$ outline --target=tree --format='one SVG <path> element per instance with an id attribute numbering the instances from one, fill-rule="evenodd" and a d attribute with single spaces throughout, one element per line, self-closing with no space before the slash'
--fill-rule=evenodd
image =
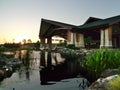
<path id="1" fill-rule="evenodd" d="M 28 38 L 27 43 L 32 43 L 32 41 L 33 40 L 29 39 Z"/>
<path id="2" fill-rule="evenodd" d="M 40 45 L 40 41 L 38 40 L 35 44 L 35 48 L 38 49 L 39 49 Z"/>
<path id="3" fill-rule="evenodd" d="M 24 39 L 22 40 L 23 44 L 26 44 L 26 39 Z"/>

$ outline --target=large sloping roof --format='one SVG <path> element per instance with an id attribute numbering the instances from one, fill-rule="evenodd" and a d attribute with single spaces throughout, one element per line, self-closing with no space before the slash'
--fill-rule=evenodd
<path id="1" fill-rule="evenodd" d="M 84 30 L 88 29 L 93 28 L 105 27 L 109 25 L 112 25 L 116 23 L 120 22 L 120 15 L 119 15 L 117 16 L 116 16 L 104 19 L 93 22 L 86 24 L 85 24 L 78 26 L 79 29 Z"/>
<path id="2" fill-rule="evenodd" d="M 87 24 L 93 22 L 100 20 L 102 20 L 102 19 L 94 17 L 89 17 L 85 22 L 84 24 Z"/>
<path id="3" fill-rule="evenodd" d="M 64 34 L 66 30 L 71 29 L 73 28 L 71 27 L 77 27 L 74 25 L 64 23 L 51 20 L 43 19 L 41 19 L 41 24 L 40 28 L 39 37 L 44 36 L 44 37 L 51 36 L 54 34 L 54 35 L 57 34 L 55 35 L 60 34 Z"/>

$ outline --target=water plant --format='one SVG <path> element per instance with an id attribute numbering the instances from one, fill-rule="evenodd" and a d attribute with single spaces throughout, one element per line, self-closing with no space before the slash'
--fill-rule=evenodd
<path id="1" fill-rule="evenodd" d="M 120 67 L 120 50 L 116 51 L 105 49 L 100 49 L 102 50 L 97 50 L 94 54 L 90 55 L 88 55 L 86 56 L 86 60 L 83 60 L 82 65 L 82 67 L 86 68 L 87 72 L 87 75 L 85 76 L 89 77 L 98 78 L 100 76 L 101 72 L 102 72 L 106 69 L 111 69 Z"/>

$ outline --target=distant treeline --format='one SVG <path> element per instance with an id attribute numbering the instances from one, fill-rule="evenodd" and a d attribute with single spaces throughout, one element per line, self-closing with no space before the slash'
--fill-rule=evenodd
<path id="1" fill-rule="evenodd" d="M 24 44 L 18 43 L 9 43 L 1 44 L 0 47 L 1 49 L 5 48 L 3 49 L 14 49 L 17 48 L 15 49 L 21 48 L 25 48 L 23 47 L 27 48 L 28 46 L 28 48 L 39 49 L 40 43 L 38 42 L 34 43 L 28 43 Z"/>
<path id="2" fill-rule="evenodd" d="M 18 43 L 6 43 L 2 45 L 5 47 L 8 48 L 20 48 L 21 45 Z"/>

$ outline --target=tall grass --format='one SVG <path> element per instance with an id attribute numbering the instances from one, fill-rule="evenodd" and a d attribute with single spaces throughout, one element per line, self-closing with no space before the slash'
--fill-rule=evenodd
<path id="1" fill-rule="evenodd" d="M 88 74 L 87 75 L 87 76 L 91 76 L 92 78 L 92 76 L 96 78 L 100 76 L 101 72 L 104 71 L 104 70 L 110 68 L 108 69 L 119 68 L 120 66 L 120 50 L 116 51 L 106 49 L 102 49 L 97 51 L 94 53 L 94 54 L 86 56 L 86 60 L 83 61 L 82 64 L 83 67 L 86 68 Z"/>

